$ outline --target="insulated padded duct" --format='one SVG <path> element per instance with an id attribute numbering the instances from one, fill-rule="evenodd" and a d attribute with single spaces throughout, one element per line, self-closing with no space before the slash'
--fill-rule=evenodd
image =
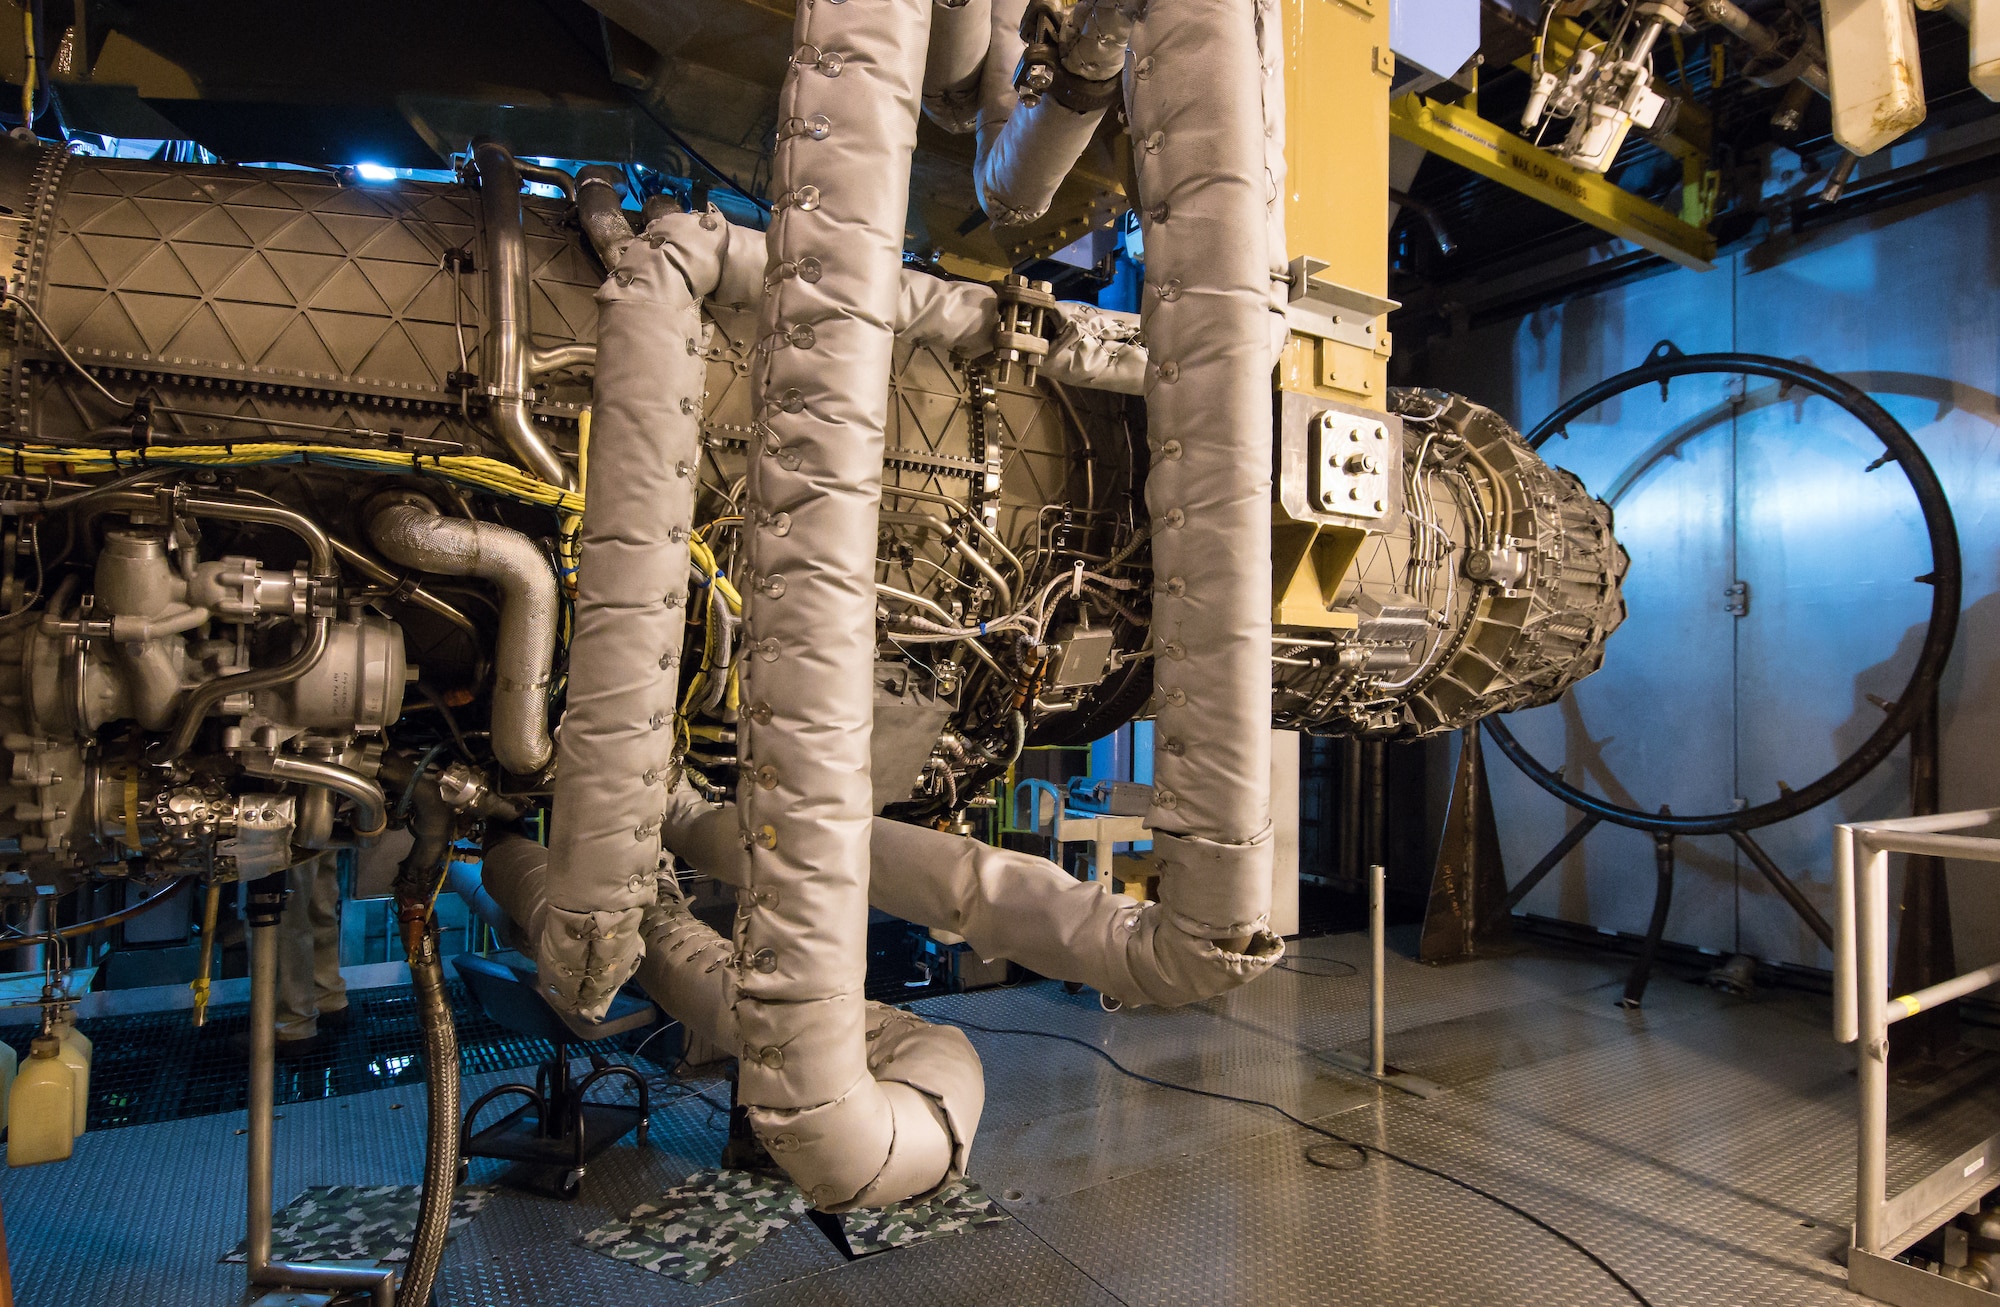
<path id="1" fill-rule="evenodd" d="M 915 924 L 962 935 L 982 959 L 1006 958 L 1049 978 L 1084 984 L 1129 1004 L 1182 1005 L 1225 992 L 1264 972 L 1268 959 L 1231 953 L 1182 930 L 1163 903 L 1140 903 L 1094 882 L 1077 880 L 1050 860 L 878 816 L 871 833 L 870 906 Z M 667 812 L 662 839 L 678 858 L 725 883 L 743 886 L 749 875 L 733 809 L 708 805 L 688 791 Z M 657 952 L 654 934 L 688 950 L 691 927 L 647 919 L 648 957 L 640 972 L 641 982 L 664 1004 L 672 1005 L 652 978 Z"/>
<path id="2" fill-rule="evenodd" d="M 956 135 L 972 132 L 977 124 L 980 79 L 990 38 L 991 0 L 936 0 L 932 13 L 922 96 L 924 114 L 940 127 Z"/>
<path id="3" fill-rule="evenodd" d="M 1269 806 L 1271 683 L 1272 252 L 1264 88 L 1254 7 L 1227 0 L 1159 0 L 1133 32 L 1129 107 L 1147 252 L 1143 315 L 1150 356 L 1147 397 L 1152 460 L 1145 493 L 1153 531 L 1156 741 L 1154 801 L 1148 816 L 1162 870 L 1162 901 L 1187 930 L 1273 962 L 1283 946 L 1263 932 L 1270 903 L 1272 852 Z"/>
<path id="4" fill-rule="evenodd" d="M 736 922 L 739 1095 L 760 1138 L 818 1208 L 829 1211 L 888 1202 L 934 1188 L 963 1162 L 936 1100 L 901 1083 L 877 1080 L 868 1052 L 869 1011 L 864 999 L 878 512 L 894 326 L 901 293 L 901 252 L 931 0 L 875 0 L 800 7 L 793 44 L 814 59 L 795 58 L 781 93 L 769 265 L 753 374 L 761 441 L 751 459 L 745 512 L 747 629 L 739 739 L 743 828 L 751 862 Z M 968 1044 L 945 1057 L 971 1076 L 978 1065 Z"/>
<path id="5" fill-rule="evenodd" d="M 700 355 L 700 297 L 724 283 L 741 296 L 755 284 L 741 264 L 756 261 L 760 246 L 737 247 L 728 224 L 712 211 L 663 217 L 624 249 L 616 270 L 599 291 L 599 362 L 567 701 L 554 788 L 550 883 L 536 951 L 543 986 L 558 1004 L 593 1018 L 600 1016 L 640 962 L 640 916 L 655 900 L 660 818 L 672 763 L 675 703 L 689 589 L 689 540 L 702 438 L 700 428 L 706 364 Z"/>
<path id="6" fill-rule="evenodd" d="M 443 516 L 428 502 L 410 494 L 378 508 L 369 521 L 369 538 L 384 555 L 400 565 L 428 573 L 476 577 L 494 585 L 501 593 L 499 630 L 496 637 L 490 739 L 497 759 L 511 773 L 534 776 L 548 764 L 555 750 L 548 728 L 549 694 L 559 600 L 556 579 L 539 547 L 526 535 L 497 524 Z"/>
<path id="7" fill-rule="evenodd" d="M 1060 185 L 1087 148 L 1105 114 L 1105 107 L 1077 110 L 1064 105 L 1056 92 L 1043 93 L 1032 106 L 1021 103 L 1013 87 L 1016 66 L 1025 47 L 1018 30 L 1026 7 L 1024 0 L 1000 0 L 995 4 L 992 45 L 982 77 L 991 80 L 982 89 L 974 170 L 975 190 L 981 207 L 996 227 L 1022 226 L 1045 215 Z M 1074 54 L 1066 40 L 1062 58 L 1066 72 L 1082 75 L 1088 59 L 1088 77 L 1104 82 L 1118 76 L 1124 60 L 1123 36 L 1132 21 L 1117 4 L 1084 0 L 1080 8 L 1089 12 Z"/>

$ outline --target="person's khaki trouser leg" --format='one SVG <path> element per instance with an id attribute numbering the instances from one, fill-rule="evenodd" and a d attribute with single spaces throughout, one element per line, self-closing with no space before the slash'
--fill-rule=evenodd
<path id="1" fill-rule="evenodd" d="M 289 894 L 279 928 L 280 972 L 277 1030 L 280 1039 L 303 1039 L 317 1034 L 317 1015 L 346 1007 L 347 998 L 339 967 L 339 894 L 336 853 L 328 852 L 296 865 L 288 873 Z"/>

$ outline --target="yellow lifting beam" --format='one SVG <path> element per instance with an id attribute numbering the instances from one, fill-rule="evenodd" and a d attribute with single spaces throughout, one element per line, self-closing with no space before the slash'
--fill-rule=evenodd
<path id="1" fill-rule="evenodd" d="M 1401 138 L 1608 233 L 1631 242 L 1683 266 L 1703 271 L 1713 268 L 1717 242 L 1708 232 L 1588 171 L 1548 153 L 1466 108 L 1435 102 L 1411 94 L 1391 104 L 1391 130 Z"/>

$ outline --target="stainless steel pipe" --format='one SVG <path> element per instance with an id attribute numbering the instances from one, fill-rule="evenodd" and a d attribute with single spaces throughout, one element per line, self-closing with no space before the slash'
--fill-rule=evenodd
<path id="1" fill-rule="evenodd" d="M 573 489 L 574 478 L 533 424 L 530 408 L 529 287 L 521 201 L 522 171 L 508 149 L 489 141 L 475 144 L 472 156 L 479 181 L 486 325 L 481 354 L 481 377 L 493 434 L 505 443 L 527 469 L 550 484 Z"/>
<path id="2" fill-rule="evenodd" d="M 347 798 L 355 804 L 356 811 L 349 821 L 356 835 L 364 840 L 379 835 L 386 829 L 387 805 L 383 791 L 377 783 L 348 768 L 327 761 L 249 751 L 238 758 L 246 774 L 321 788 Z"/>
<path id="3" fill-rule="evenodd" d="M 397 1300 L 395 1271 L 309 1263 L 294 1263 L 272 1260 L 273 1121 L 278 973 L 277 927 L 275 923 L 251 926 L 249 933 L 251 971 L 250 1038 L 247 1096 L 248 1169 L 246 1264 L 250 1284 L 316 1289 L 364 1290 L 371 1293 L 374 1307 L 393 1307 Z"/>

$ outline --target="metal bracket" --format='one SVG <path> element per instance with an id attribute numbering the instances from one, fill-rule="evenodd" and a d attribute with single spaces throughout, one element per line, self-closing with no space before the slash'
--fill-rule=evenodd
<path id="1" fill-rule="evenodd" d="M 1377 349 L 1380 338 L 1378 319 L 1401 306 L 1397 301 L 1322 279 L 1317 275 L 1329 266 L 1324 260 L 1299 255 L 1288 264 L 1290 282 L 1286 318 L 1291 330 L 1301 335 L 1335 340 L 1367 350 Z"/>

